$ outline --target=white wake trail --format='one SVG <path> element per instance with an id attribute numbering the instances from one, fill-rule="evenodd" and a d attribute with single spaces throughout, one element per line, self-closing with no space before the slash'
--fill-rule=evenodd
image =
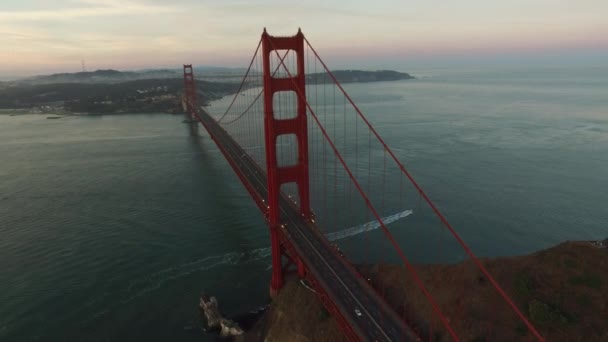
<path id="1" fill-rule="evenodd" d="M 135 294 L 132 298 L 126 299 L 129 301 L 151 290 L 158 288 L 168 281 L 188 275 L 194 272 L 205 271 L 217 267 L 228 265 L 246 264 L 269 258 L 272 250 L 268 247 L 263 247 L 244 252 L 233 252 L 221 255 L 210 256 L 158 271 L 139 281 L 132 283 L 126 291 L 134 290 L 139 288 L 140 292 Z M 376 221 L 372 221 L 336 232 L 325 234 L 330 241 L 334 241 L 358 235 L 373 230 L 378 229 L 381 225 Z M 413 214 L 413 210 L 407 210 L 388 216 L 382 218 L 382 221 L 387 225 Z"/>
<path id="2" fill-rule="evenodd" d="M 374 220 L 361 225 L 349 228 L 336 232 L 326 234 L 326 236 L 330 241 L 334 241 L 357 235 L 366 232 L 380 228 L 380 223 L 376 220 Z M 386 226 L 389 224 L 413 214 L 413 210 L 407 210 L 382 218 L 382 220 Z"/>

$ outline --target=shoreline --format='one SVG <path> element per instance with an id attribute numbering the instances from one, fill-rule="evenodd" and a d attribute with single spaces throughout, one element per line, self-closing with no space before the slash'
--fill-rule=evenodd
<path id="1" fill-rule="evenodd" d="M 568 341 L 581 340 L 598 341 L 608 339 L 608 330 L 604 324 L 608 318 L 608 299 L 605 295 L 608 286 L 608 256 L 608 239 L 591 241 L 569 241 L 525 255 L 485 258 L 479 259 L 525 315 L 546 339 Z M 421 264 L 413 266 L 448 317 L 465 317 L 450 324 L 464 340 L 522 340 L 530 337 L 530 333 L 504 304 L 495 291 L 470 259 L 454 264 Z M 315 294 L 292 277 L 273 301 L 269 308 L 250 330 L 245 331 L 244 341 L 279 340 L 291 340 L 324 342 L 345 340 L 334 318 L 328 313 Z M 423 319 L 433 316 L 431 307 L 411 280 L 411 276 L 403 265 L 387 264 L 357 265 L 360 274 L 370 279 L 370 284 L 378 291 L 386 294 L 388 303 L 398 312 L 403 315 L 410 326 L 426 336 L 429 332 L 430 323 L 437 341 L 451 340 L 440 321 Z M 495 310 L 498 306 L 505 310 Z"/>
<path id="2" fill-rule="evenodd" d="M 122 111 L 120 103 L 116 101 L 112 98 L 108 106 L 113 107 L 114 111 L 104 111 L 106 103 L 95 103 L 91 105 L 87 103 L 81 106 L 77 106 L 71 109 L 88 109 L 87 106 L 100 111 L 90 112 L 72 112 L 64 108 L 64 102 L 75 101 L 61 98 L 50 102 L 30 103 L 30 107 L 18 108 L 0 108 L 0 115 L 7 115 L 12 116 L 32 114 L 67 116 L 90 116 L 103 115 L 142 114 L 158 113 L 174 115 L 183 114 L 183 110 L 180 104 L 181 90 L 174 88 L 169 92 L 171 99 L 169 100 L 165 99 L 154 104 L 150 107 L 157 107 L 159 111 L 140 112 L 138 107 L 131 111 Z M 417 78 L 409 74 L 386 70 L 371 71 L 351 70 L 337 70 L 332 71 L 342 84 L 365 83 L 378 83 L 416 80 Z M 216 88 L 209 91 L 205 99 L 201 104 L 202 107 L 210 107 L 212 102 L 220 100 L 226 97 L 232 97 L 252 88 L 262 87 L 258 84 L 245 84 L 238 92 L 234 92 L 236 85 L 233 87 L 220 87 L 221 83 Z M 322 73 L 316 74 L 308 74 L 309 82 L 319 82 L 318 85 L 331 83 L 326 74 Z M 121 104 L 130 108 L 133 102 L 126 102 Z M 85 100 L 80 99 L 75 102 L 80 103 Z M 112 105 L 112 101 L 118 106 Z M 56 112 L 47 112 L 50 110 Z"/>

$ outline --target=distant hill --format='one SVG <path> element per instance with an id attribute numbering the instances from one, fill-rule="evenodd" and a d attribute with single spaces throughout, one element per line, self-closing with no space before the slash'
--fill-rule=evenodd
<path id="1" fill-rule="evenodd" d="M 13 85 L 0 91 L 0 108 L 29 108 L 43 106 L 61 107 L 70 112 L 98 113 L 143 112 L 169 112 L 177 110 L 181 102 L 180 97 L 183 90 L 183 78 L 165 78 L 163 79 L 143 79 L 111 84 L 101 83 L 65 83 L 30 85 Z M 200 94 L 199 98 L 204 103 L 235 92 L 239 84 L 231 83 L 209 82 L 200 80 L 196 82 L 201 89 L 206 89 L 205 94 Z"/>
<path id="2" fill-rule="evenodd" d="M 66 73 L 60 73 L 48 75 L 40 75 L 17 80 L 9 83 L 13 85 L 33 85 L 56 84 L 74 83 L 93 84 L 112 84 L 138 80 L 153 79 L 162 79 L 181 78 L 184 70 L 180 69 L 147 69 L 135 71 L 120 71 L 111 69 L 86 72 Z M 194 71 L 197 78 L 234 78 L 238 75 L 239 79 L 245 70 L 241 68 L 208 67 L 195 67 Z"/>
<path id="3" fill-rule="evenodd" d="M 238 67 L 227 67 L 215 66 L 195 65 L 194 67 L 195 75 L 197 71 L 198 72 L 202 72 L 225 73 L 244 73 L 246 70 L 246 68 Z M 140 72 L 146 72 L 160 70 L 153 68 L 147 68 L 133 71 Z M 164 70 L 171 70 L 180 73 L 183 71 L 181 67 L 179 68 L 170 68 Z"/>
<path id="4" fill-rule="evenodd" d="M 183 85 L 183 80 L 179 79 L 159 80 L 141 80 L 125 82 L 118 84 L 80 84 L 67 82 L 54 84 L 24 85 L 15 85 L 0 92 L 0 108 L 15 108 L 31 106 L 52 102 L 61 101 L 70 101 L 91 98 L 101 98 L 134 95 L 137 94 L 137 90 L 167 85 L 171 91 L 177 92 Z"/>
<path id="5" fill-rule="evenodd" d="M 416 79 L 409 74 L 390 70 L 369 71 L 355 70 L 336 70 L 332 72 L 338 81 L 342 83 L 365 82 L 392 81 L 399 80 Z M 330 77 L 327 73 L 315 73 L 307 75 L 307 83 L 331 83 L 332 81 Z"/>
<path id="6" fill-rule="evenodd" d="M 182 69 L 147 69 L 135 71 L 121 71 L 108 69 L 87 72 L 61 73 L 35 76 L 4 83 L 0 82 L 0 89 L 4 86 L 14 86 L 75 83 L 86 84 L 113 84 L 139 80 L 154 79 L 173 79 L 182 77 Z M 360 82 L 392 81 L 396 80 L 413 79 L 414 77 L 409 74 L 388 70 L 371 71 L 353 70 L 336 70 L 332 72 L 338 80 L 343 83 Z M 231 82 L 240 82 L 242 75 L 246 70 L 242 68 L 234 68 L 201 66 L 194 69 L 195 77 L 210 81 Z M 330 77 L 325 73 L 307 74 L 307 82 L 316 83 L 327 83 L 331 81 Z"/>
<path id="7" fill-rule="evenodd" d="M 98 70 L 90 72 L 62 73 L 47 75 L 43 75 L 31 77 L 12 82 L 18 85 L 38 85 L 51 84 L 80 83 L 90 84 L 99 83 L 110 84 L 145 79 L 179 78 L 180 76 L 176 70 L 163 69 L 140 72 L 130 71 L 120 71 L 110 69 L 106 70 Z"/>
<path id="8" fill-rule="evenodd" d="M 183 69 L 160 69 L 133 71 L 121 71 L 109 69 L 89 72 L 65 73 L 37 76 L 10 82 L 0 83 L 0 108 L 33 110 L 35 112 L 52 110 L 58 112 L 101 113 L 150 112 L 154 111 L 165 112 L 176 112 L 180 106 L 183 89 Z M 213 67 L 202 67 L 195 69 L 198 89 L 205 91 L 199 98 L 205 103 L 235 92 L 241 82 L 245 69 Z M 332 73 L 340 83 L 388 81 L 414 79 L 410 74 L 390 70 L 372 71 L 350 70 L 337 70 Z M 320 84 L 334 82 L 327 73 L 306 74 L 308 84 Z M 261 85 L 255 80 L 246 84 L 246 87 L 256 87 Z"/>
<path id="9" fill-rule="evenodd" d="M 194 69 L 195 75 L 198 71 L 198 73 L 222 73 L 227 74 L 225 73 L 236 74 L 244 74 L 247 69 L 246 68 L 238 67 L 239 68 L 229 67 L 207 66 L 196 66 L 195 64 Z M 181 68 L 179 71 L 182 72 Z"/>

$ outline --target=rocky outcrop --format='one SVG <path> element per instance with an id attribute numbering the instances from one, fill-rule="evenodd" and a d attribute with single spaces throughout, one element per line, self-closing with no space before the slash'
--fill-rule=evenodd
<path id="1" fill-rule="evenodd" d="M 211 329 L 220 329 L 220 336 L 224 337 L 233 336 L 238 336 L 244 333 L 237 323 L 223 317 L 219 310 L 217 299 L 214 297 L 208 297 L 204 294 L 202 294 L 199 303 L 199 308 L 202 310 L 207 322 L 207 326 Z"/>

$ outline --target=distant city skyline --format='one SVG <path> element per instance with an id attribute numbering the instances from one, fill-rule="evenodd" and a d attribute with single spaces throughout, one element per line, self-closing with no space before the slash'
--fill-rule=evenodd
<path id="1" fill-rule="evenodd" d="M 271 34 L 292 35 L 300 27 L 333 68 L 388 68 L 406 70 L 415 67 L 448 67 L 452 65 L 469 65 L 535 63 L 540 65 L 565 64 L 607 64 L 608 55 L 608 2 L 597 0 L 564 1 L 556 0 L 518 0 L 498 2 L 475 0 L 452 2 L 435 0 L 423 1 L 311 1 L 296 3 L 274 0 L 257 1 L 149 0 L 3 0 L 0 6 L 0 77 L 23 76 L 45 73 L 81 71 L 83 59 L 88 70 L 103 69 L 128 70 L 132 69 L 176 67 L 184 63 L 203 65 L 238 67 L 247 65 L 264 26 Z"/>

